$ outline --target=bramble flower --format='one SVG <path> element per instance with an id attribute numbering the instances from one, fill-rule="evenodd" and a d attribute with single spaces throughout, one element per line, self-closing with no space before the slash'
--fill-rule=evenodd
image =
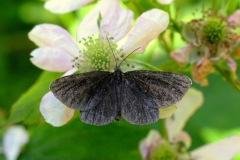
<path id="1" fill-rule="evenodd" d="M 240 136 L 233 136 L 217 142 L 211 144 L 205 145 L 192 151 L 187 152 L 191 145 L 191 139 L 187 132 L 182 131 L 187 121 L 194 112 L 200 107 L 203 102 L 203 98 L 202 94 L 198 91 L 194 89 L 190 88 L 186 95 L 184 96 L 182 100 L 177 103 L 178 109 L 174 113 L 173 117 L 167 118 L 165 124 L 167 130 L 168 136 L 168 140 L 164 139 L 159 133 L 158 131 L 154 130 L 150 130 L 150 131 L 146 138 L 141 141 L 139 147 L 141 155 L 144 160 L 167 159 L 174 159 L 181 160 L 179 159 L 190 160 L 200 160 L 205 159 L 203 160 L 218 159 L 230 159 L 239 152 L 240 148 Z"/>
<path id="2" fill-rule="evenodd" d="M 148 43 L 159 35 L 163 31 L 167 28 L 169 20 L 168 14 L 162 10 L 154 9 L 147 11 L 137 18 L 135 25 L 130 30 L 133 14 L 130 10 L 126 10 L 121 8 L 118 1 L 111 1 L 112 7 L 103 8 L 108 10 L 101 10 L 103 6 L 107 6 L 108 2 L 104 0 L 98 3 L 84 18 L 79 25 L 77 29 L 77 40 L 82 42 L 78 46 L 72 39 L 66 30 L 58 26 L 47 24 L 37 25 L 29 34 L 29 38 L 40 47 L 33 51 L 31 54 L 34 58 L 31 58 L 32 63 L 40 68 L 51 71 L 66 72 L 63 76 L 72 74 L 79 69 L 82 72 L 97 70 L 107 70 L 111 71 L 114 67 L 113 62 L 112 53 L 108 43 L 105 37 L 106 33 L 115 39 L 109 38 L 112 47 L 115 53 L 121 57 L 122 54 L 127 54 L 139 47 L 141 47 L 137 52 L 143 53 Z M 68 122 L 73 117 L 73 110 L 67 107 L 57 100 L 51 92 L 48 92 L 43 98 L 40 105 L 40 110 L 46 121 L 54 126 L 61 126 Z M 118 49 L 118 44 L 116 43 L 123 39 L 127 35 L 127 39 L 121 43 L 120 49 Z M 100 38 L 94 38 L 93 34 L 100 33 Z M 101 20 L 99 26 L 98 25 L 99 14 L 101 14 Z M 70 67 L 74 65 L 74 69 Z"/>
<path id="3" fill-rule="evenodd" d="M 3 136 L 3 152 L 7 160 L 16 160 L 19 155 L 21 151 L 22 146 L 26 144 L 28 142 L 29 138 L 29 136 L 26 130 L 21 126 L 12 126 L 8 128 L 7 129 Z"/>
<path id="4" fill-rule="evenodd" d="M 239 44 L 238 40 L 238 36 L 234 29 L 232 24 L 234 20 L 230 16 L 230 20 L 225 17 L 221 15 L 216 13 L 209 9 L 209 10 L 203 12 L 202 18 L 198 19 L 194 19 L 187 23 L 183 24 L 182 30 L 182 34 L 184 38 L 189 44 L 183 47 L 178 50 L 171 53 L 171 57 L 176 61 L 182 66 L 188 63 L 192 65 L 191 71 L 194 81 L 202 85 L 208 85 L 208 82 L 206 78 L 208 74 L 213 73 L 213 66 L 218 63 L 224 62 L 231 61 L 231 64 L 235 63 L 233 59 L 229 55 L 236 49 L 236 45 Z M 233 67 L 234 65 L 227 65 L 230 63 L 226 63 L 227 67 L 228 67 L 231 74 L 236 77 L 235 70 Z"/>
<path id="5" fill-rule="evenodd" d="M 44 7 L 48 10 L 54 13 L 61 14 L 67 13 L 75 10 L 92 2 L 94 1 L 92 0 L 49 0 L 45 2 Z"/>

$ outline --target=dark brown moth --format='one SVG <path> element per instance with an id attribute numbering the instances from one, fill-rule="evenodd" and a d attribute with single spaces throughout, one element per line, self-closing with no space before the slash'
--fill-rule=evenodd
<path id="1" fill-rule="evenodd" d="M 133 124 L 138 124 L 140 125 L 152 123 L 158 121 L 159 117 L 159 108 L 165 108 L 179 101 L 187 91 L 191 84 L 191 80 L 186 76 L 179 74 L 168 72 L 146 71 L 147 70 L 136 71 L 132 71 L 124 73 L 120 70 L 120 65 L 115 67 L 114 72 L 100 71 L 95 71 L 67 76 L 58 79 L 52 82 L 50 86 L 50 89 L 53 93 L 62 103 L 71 108 L 80 111 L 80 119 L 86 123 L 96 125 L 104 125 L 113 121 L 114 119 L 119 120 L 123 116 L 128 121 Z"/>

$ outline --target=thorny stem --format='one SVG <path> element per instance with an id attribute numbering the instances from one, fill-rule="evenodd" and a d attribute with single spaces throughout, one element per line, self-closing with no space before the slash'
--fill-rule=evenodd
<path id="1" fill-rule="evenodd" d="M 229 83 L 240 93 L 240 87 L 236 82 L 235 80 L 234 80 L 230 77 L 228 72 L 223 70 L 222 68 L 215 64 L 214 67 Z"/>

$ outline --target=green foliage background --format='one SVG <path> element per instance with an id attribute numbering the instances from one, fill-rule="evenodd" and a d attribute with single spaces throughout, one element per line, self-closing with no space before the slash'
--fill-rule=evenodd
<path id="1" fill-rule="evenodd" d="M 45 23 L 52 23 L 67 27 L 73 32 L 69 24 L 73 21 L 77 24 L 73 15 L 78 15 L 79 21 L 84 12 L 88 11 L 88 7 L 84 7 L 82 10 L 70 14 L 60 15 L 54 15 L 47 11 L 43 7 L 43 2 L 35 0 L 10 0 L 6 1 L 1 1 L 0 20 L 0 114 L 0 123 L 1 127 L 0 138 L 7 126 L 11 124 L 23 124 L 28 130 L 30 134 L 30 141 L 24 148 L 19 159 L 31 159 L 40 160 L 44 159 L 53 160 L 69 159 L 73 160 L 104 159 L 122 159 L 140 159 L 138 148 L 139 141 L 146 136 L 149 130 L 153 128 L 158 129 L 162 129 L 159 122 L 150 125 L 140 126 L 131 125 L 124 120 L 112 123 L 106 126 L 100 127 L 93 126 L 82 123 L 78 118 L 73 119 L 63 127 L 53 127 L 44 121 L 39 111 L 39 104 L 42 97 L 48 90 L 48 85 L 53 80 L 62 74 L 56 73 L 44 72 L 32 65 L 29 59 L 30 52 L 37 47 L 28 39 L 27 34 L 36 24 Z M 209 76 L 209 86 L 203 88 L 194 82 L 192 86 L 202 91 L 204 95 L 204 104 L 187 123 L 185 129 L 190 135 L 193 140 L 191 150 L 207 143 L 222 139 L 233 134 L 240 134 L 240 107 L 240 94 L 231 87 L 220 75 L 214 74 Z M 208 6 L 208 1 L 180 0 L 176 0 L 176 4 L 181 12 L 180 18 L 188 19 L 187 15 L 189 15 L 204 4 Z M 149 62 L 155 65 L 162 63 L 167 59 L 167 54 L 161 53 L 162 61 L 156 62 L 149 58 Z M 232 3 L 239 3 L 238 0 L 232 0 Z M 232 13 L 234 9 L 229 8 L 229 12 Z M 240 72 L 238 68 L 237 74 L 240 78 Z M 0 159 L 4 159 L 4 156 L 0 154 Z M 79 117 L 76 112 L 74 117 Z M 143 59 L 148 55 L 142 55 Z M 2 143 L 2 139 L 0 139 L 0 144 Z M 240 63 L 238 59 L 238 67 Z"/>

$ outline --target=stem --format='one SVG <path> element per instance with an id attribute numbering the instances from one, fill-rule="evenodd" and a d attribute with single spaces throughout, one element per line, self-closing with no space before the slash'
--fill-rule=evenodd
<path id="1" fill-rule="evenodd" d="M 237 90 L 240 94 L 240 87 L 233 78 L 230 77 L 228 71 L 223 70 L 222 68 L 217 65 L 214 65 L 214 68 L 228 81 L 234 88 L 235 90 L 236 88 L 236 92 Z"/>
<path id="2" fill-rule="evenodd" d="M 167 43 L 167 41 L 161 36 L 160 35 L 158 39 L 160 43 L 161 42 L 163 44 L 162 48 L 163 46 L 168 54 L 169 53 L 172 51 L 171 45 Z"/>
<path id="3" fill-rule="evenodd" d="M 162 135 L 164 139 L 168 142 L 168 134 L 165 124 L 165 119 L 160 119 L 160 121 L 162 128 Z"/>

